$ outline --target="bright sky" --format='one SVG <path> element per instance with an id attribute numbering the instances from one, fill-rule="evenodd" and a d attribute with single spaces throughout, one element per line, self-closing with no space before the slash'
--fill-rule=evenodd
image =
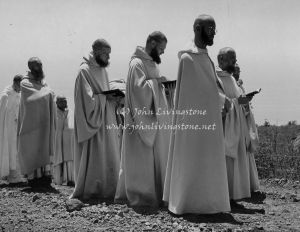
<path id="1" fill-rule="evenodd" d="M 108 70 L 110 79 L 126 78 L 128 69 L 128 62 L 137 45 L 144 45 L 148 34 L 155 30 L 159 30 L 166 34 L 168 41 L 167 49 L 162 57 L 161 73 L 171 79 L 176 79 L 178 64 L 177 52 L 185 46 L 193 37 L 192 26 L 195 18 L 200 14 L 204 13 L 212 15 L 215 19 L 218 31 L 213 46 L 208 48 L 211 57 L 217 66 L 216 56 L 220 48 L 227 46 L 233 47 L 237 53 L 237 57 L 245 87 L 249 92 L 261 87 L 263 91 L 253 99 L 254 110 L 257 123 L 262 124 L 266 118 L 273 124 L 285 124 L 291 120 L 296 120 L 300 123 L 300 61 L 300 1 L 296 0 L 186 0 L 182 1 L 168 0 L 109 0 L 53 0 L 49 1 L 35 0 L 18 1 L 14 0 L 0 0 L 0 26 L 1 30 L 0 51 L 0 66 L 2 73 L 1 89 L 10 84 L 14 75 L 18 73 L 25 74 L 27 70 L 27 61 L 32 56 L 38 56 L 42 60 L 47 82 L 57 94 L 63 94 L 69 98 L 71 109 L 73 105 L 73 92 L 76 75 L 83 56 L 89 52 L 92 42 L 99 37 L 105 37 L 112 45 L 111 64 Z"/>

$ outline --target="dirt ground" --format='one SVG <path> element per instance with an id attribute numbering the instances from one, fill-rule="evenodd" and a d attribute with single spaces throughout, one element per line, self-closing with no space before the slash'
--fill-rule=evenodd
<path id="1" fill-rule="evenodd" d="M 10 186 L 2 182 L 0 185 L 0 231 L 115 231 L 190 231 L 194 232 L 203 231 L 294 231 L 300 231 L 300 186 L 299 181 L 290 181 L 283 179 L 270 179 L 261 181 L 261 191 L 266 194 L 255 194 L 252 198 L 239 201 L 238 205 L 232 208 L 232 212 L 212 215 L 187 215 L 177 216 L 173 215 L 165 208 L 150 212 L 144 209 L 134 209 L 125 205 L 114 204 L 108 201 L 92 201 L 83 203 L 75 201 L 69 201 L 68 198 L 72 191 L 72 187 L 52 185 L 52 189 L 45 189 L 41 188 L 33 189 L 25 186 L 21 187 L 16 187 Z M 76 206 L 78 210 L 73 211 L 72 206 Z"/>

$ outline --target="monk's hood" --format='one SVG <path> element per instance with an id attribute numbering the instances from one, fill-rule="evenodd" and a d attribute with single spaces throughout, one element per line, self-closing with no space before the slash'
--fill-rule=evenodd
<path id="1" fill-rule="evenodd" d="M 153 61 L 152 57 L 151 57 L 146 53 L 145 48 L 144 48 L 140 46 L 138 46 L 135 51 L 131 58 L 131 59 L 138 58 L 142 60 L 144 60 Z"/>
<path id="2" fill-rule="evenodd" d="M 90 66 L 100 67 L 96 61 L 94 57 L 92 50 L 88 55 L 83 57 L 84 61 L 82 62 L 88 64 Z"/>
<path id="3" fill-rule="evenodd" d="M 220 78 L 231 77 L 232 75 L 226 71 L 222 70 L 220 67 L 216 67 L 216 72 L 217 74 Z"/>
<path id="4" fill-rule="evenodd" d="M 46 86 L 47 84 L 45 80 L 45 77 L 42 79 L 40 83 L 35 81 L 35 79 L 31 72 L 29 71 L 27 71 L 27 76 L 26 74 L 24 78 L 27 79 L 28 79 L 43 86 Z"/>
<path id="5" fill-rule="evenodd" d="M 184 49 L 178 52 L 178 58 L 180 58 L 181 57 L 183 53 L 201 54 L 205 53 L 207 54 L 208 52 L 206 48 L 204 49 L 198 48 L 195 44 L 193 40 L 192 42 L 190 42 L 187 46 L 186 45 Z"/>

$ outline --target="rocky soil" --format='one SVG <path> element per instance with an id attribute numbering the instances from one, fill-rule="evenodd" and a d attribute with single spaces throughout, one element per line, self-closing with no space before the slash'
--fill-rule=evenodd
<path id="1" fill-rule="evenodd" d="M 68 200 L 68 196 L 72 193 L 73 187 L 51 185 L 51 189 L 38 188 L 34 189 L 24 186 L 10 186 L 5 183 L 0 183 L 0 231 L 79 231 L 179 231 L 189 231 L 193 232 L 206 231 L 278 231 L 300 231 L 300 186 L 299 181 L 289 181 L 285 179 L 270 179 L 261 181 L 261 191 L 266 194 L 255 194 L 252 198 L 239 201 L 237 205 L 232 208 L 232 212 L 212 215 L 188 215 L 176 216 L 171 214 L 166 208 L 162 208 L 156 211 L 150 211 L 146 209 L 134 209 L 125 205 L 114 204 L 109 201 L 103 201 L 97 200 L 86 202 L 81 202 L 77 200 Z"/>

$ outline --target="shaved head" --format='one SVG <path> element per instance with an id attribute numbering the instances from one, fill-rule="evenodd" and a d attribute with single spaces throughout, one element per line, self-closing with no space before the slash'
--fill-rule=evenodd
<path id="1" fill-rule="evenodd" d="M 221 49 L 220 50 L 218 54 L 218 60 L 219 66 L 222 70 L 227 71 L 227 72 L 232 74 L 235 70 L 236 61 L 236 53 L 234 49 L 230 47 L 225 47 Z"/>
<path id="2" fill-rule="evenodd" d="M 105 48 L 111 48 L 110 44 L 104 39 L 102 38 L 98 38 L 100 39 L 95 40 L 92 45 L 92 47 L 93 51 L 97 51 L 101 50 Z"/>
<path id="3" fill-rule="evenodd" d="M 56 102 L 57 106 L 60 110 L 65 111 L 65 110 L 67 107 L 67 100 L 65 96 L 61 95 L 60 95 L 56 97 Z"/>
<path id="4" fill-rule="evenodd" d="M 98 65 L 103 68 L 107 67 L 109 64 L 110 55 L 111 51 L 111 47 L 109 43 L 104 39 L 102 38 L 98 38 L 100 39 L 95 40 L 92 46 L 94 58 Z"/>
<path id="5" fill-rule="evenodd" d="M 22 81 L 23 77 L 23 76 L 24 75 L 18 74 L 14 76 L 13 81 L 15 83 L 20 83 Z"/>
<path id="6" fill-rule="evenodd" d="M 220 56 L 221 59 L 221 57 L 226 58 L 231 55 L 234 54 L 236 54 L 234 49 L 230 47 L 227 47 L 220 49 L 218 55 L 218 60 Z"/>
<path id="7" fill-rule="evenodd" d="M 31 57 L 28 61 L 28 68 L 31 70 L 32 69 L 34 65 L 42 65 L 42 64 L 41 60 L 37 57 Z"/>
<path id="8" fill-rule="evenodd" d="M 205 49 L 207 45 L 208 46 L 212 46 L 213 44 L 214 37 L 216 33 L 216 25 L 214 20 L 212 16 L 204 14 L 200 15 L 195 19 L 193 26 L 194 33 L 195 35 L 194 39 L 195 45 L 199 48 Z"/>
<path id="9" fill-rule="evenodd" d="M 204 14 L 199 15 L 196 19 L 195 19 L 193 27 L 194 31 L 196 30 L 197 26 L 202 26 L 208 23 L 208 22 L 216 24 L 215 23 L 214 18 L 212 16 Z"/>
<path id="10" fill-rule="evenodd" d="M 40 81 L 44 78 L 44 74 L 42 65 L 42 61 L 37 57 L 31 57 L 28 61 L 28 68 L 29 68 L 32 75 L 36 81 Z"/>
<path id="11" fill-rule="evenodd" d="M 148 54 L 153 60 L 155 63 L 160 64 L 161 62 L 161 58 L 159 57 L 163 54 L 167 44 L 167 38 L 162 32 L 158 31 L 153 31 L 148 37 L 146 43 L 145 49 Z"/>
<path id="12" fill-rule="evenodd" d="M 236 80 L 237 82 L 239 80 L 240 74 L 240 68 L 238 64 L 236 62 L 235 67 L 235 69 L 233 73 L 233 76 Z"/>
<path id="13" fill-rule="evenodd" d="M 13 88 L 16 92 L 20 92 L 20 82 L 22 81 L 23 77 L 23 75 L 18 74 L 14 76 L 13 81 Z"/>
<path id="14" fill-rule="evenodd" d="M 62 101 L 66 100 L 66 97 L 62 95 L 59 95 L 56 97 L 56 101 Z"/>

